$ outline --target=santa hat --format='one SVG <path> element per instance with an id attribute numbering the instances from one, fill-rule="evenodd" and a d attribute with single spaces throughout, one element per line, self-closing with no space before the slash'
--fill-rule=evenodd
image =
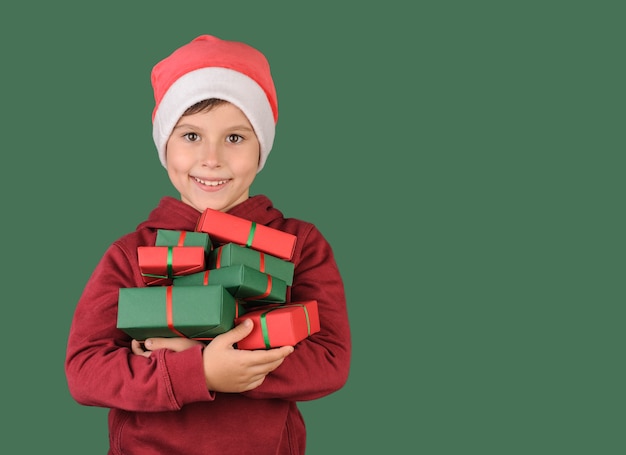
<path id="1" fill-rule="evenodd" d="M 218 98 L 229 102 L 238 107 L 248 118 L 260 143 L 260 159 L 257 172 L 262 169 L 272 148 L 278 116 L 277 97 L 268 61 L 260 51 L 244 43 L 224 40 L 210 35 L 202 35 L 181 47 L 153 67 L 151 77 L 155 100 L 155 106 L 152 117 L 153 127 L 153 137 L 162 165 L 166 166 L 166 144 L 174 127 L 184 112 L 194 104 L 209 98 Z"/>

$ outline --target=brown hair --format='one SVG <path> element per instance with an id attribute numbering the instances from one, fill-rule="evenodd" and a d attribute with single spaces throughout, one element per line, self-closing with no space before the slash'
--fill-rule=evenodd
<path id="1" fill-rule="evenodd" d="M 209 98 L 211 99 L 206 99 L 195 104 L 189 107 L 183 114 L 183 116 L 190 115 L 205 111 L 207 112 L 214 108 L 228 102 L 222 99 L 214 98 Z"/>

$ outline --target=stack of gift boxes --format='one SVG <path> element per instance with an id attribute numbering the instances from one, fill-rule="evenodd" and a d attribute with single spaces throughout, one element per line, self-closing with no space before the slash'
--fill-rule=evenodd
<path id="1" fill-rule="evenodd" d="M 245 319 L 252 319 L 254 327 L 249 335 L 237 343 L 238 349 L 267 349 L 287 345 L 294 345 L 320 330 L 317 301 L 312 300 L 286 303 L 287 288 L 292 285 L 294 265 L 291 261 L 296 239 L 294 235 L 215 210 L 207 209 L 202 213 L 194 231 L 158 230 L 155 245 L 137 247 L 139 265 L 146 287 L 119 289 L 117 327 L 135 339 L 142 341 L 150 337 L 183 337 L 207 341 L 231 329 Z"/>

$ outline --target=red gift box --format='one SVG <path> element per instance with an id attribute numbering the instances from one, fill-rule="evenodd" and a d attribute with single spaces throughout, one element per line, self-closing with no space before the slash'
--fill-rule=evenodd
<path id="1" fill-rule="evenodd" d="M 206 250 L 200 246 L 141 246 L 137 248 L 139 265 L 144 281 L 148 285 L 170 285 L 173 281 L 173 277 L 186 275 L 203 271 L 205 267 Z"/>
<path id="2" fill-rule="evenodd" d="M 272 305 L 249 311 L 245 314 L 235 319 L 235 325 L 239 324 L 245 319 L 252 319 L 254 326 L 249 335 L 237 343 L 238 349 L 268 349 L 288 345 L 292 346 L 320 330 L 317 300 L 294 302 L 282 305 Z"/>
<path id="3" fill-rule="evenodd" d="M 247 220 L 227 213 L 207 208 L 202 214 L 195 229 L 196 231 L 208 233 L 211 238 L 219 243 L 233 243 L 261 251 L 285 260 L 291 260 L 295 248 L 296 236 L 292 234 Z"/>

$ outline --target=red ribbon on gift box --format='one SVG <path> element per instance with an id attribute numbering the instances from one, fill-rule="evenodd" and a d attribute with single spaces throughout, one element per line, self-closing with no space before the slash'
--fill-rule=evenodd
<path id="1" fill-rule="evenodd" d="M 166 286 L 166 318 L 168 329 L 178 336 L 184 338 L 188 338 L 201 341 L 209 341 L 213 340 L 213 337 L 189 337 L 181 332 L 176 328 L 174 324 L 173 309 L 173 295 L 172 286 Z M 240 304 L 238 301 L 235 304 L 235 318 L 239 318 Z"/>
<path id="2" fill-rule="evenodd" d="M 175 334 L 179 336 L 184 338 L 188 338 L 188 337 L 176 329 L 174 325 L 173 316 L 173 305 L 172 290 L 172 286 L 166 286 L 166 317 L 168 328 Z"/>
<path id="3" fill-rule="evenodd" d="M 267 286 L 265 291 L 263 294 L 256 296 L 248 297 L 243 300 L 246 300 L 251 301 L 256 300 L 260 300 L 270 295 L 272 288 L 272 277 L 271 275 L 267 275 Z"/>

